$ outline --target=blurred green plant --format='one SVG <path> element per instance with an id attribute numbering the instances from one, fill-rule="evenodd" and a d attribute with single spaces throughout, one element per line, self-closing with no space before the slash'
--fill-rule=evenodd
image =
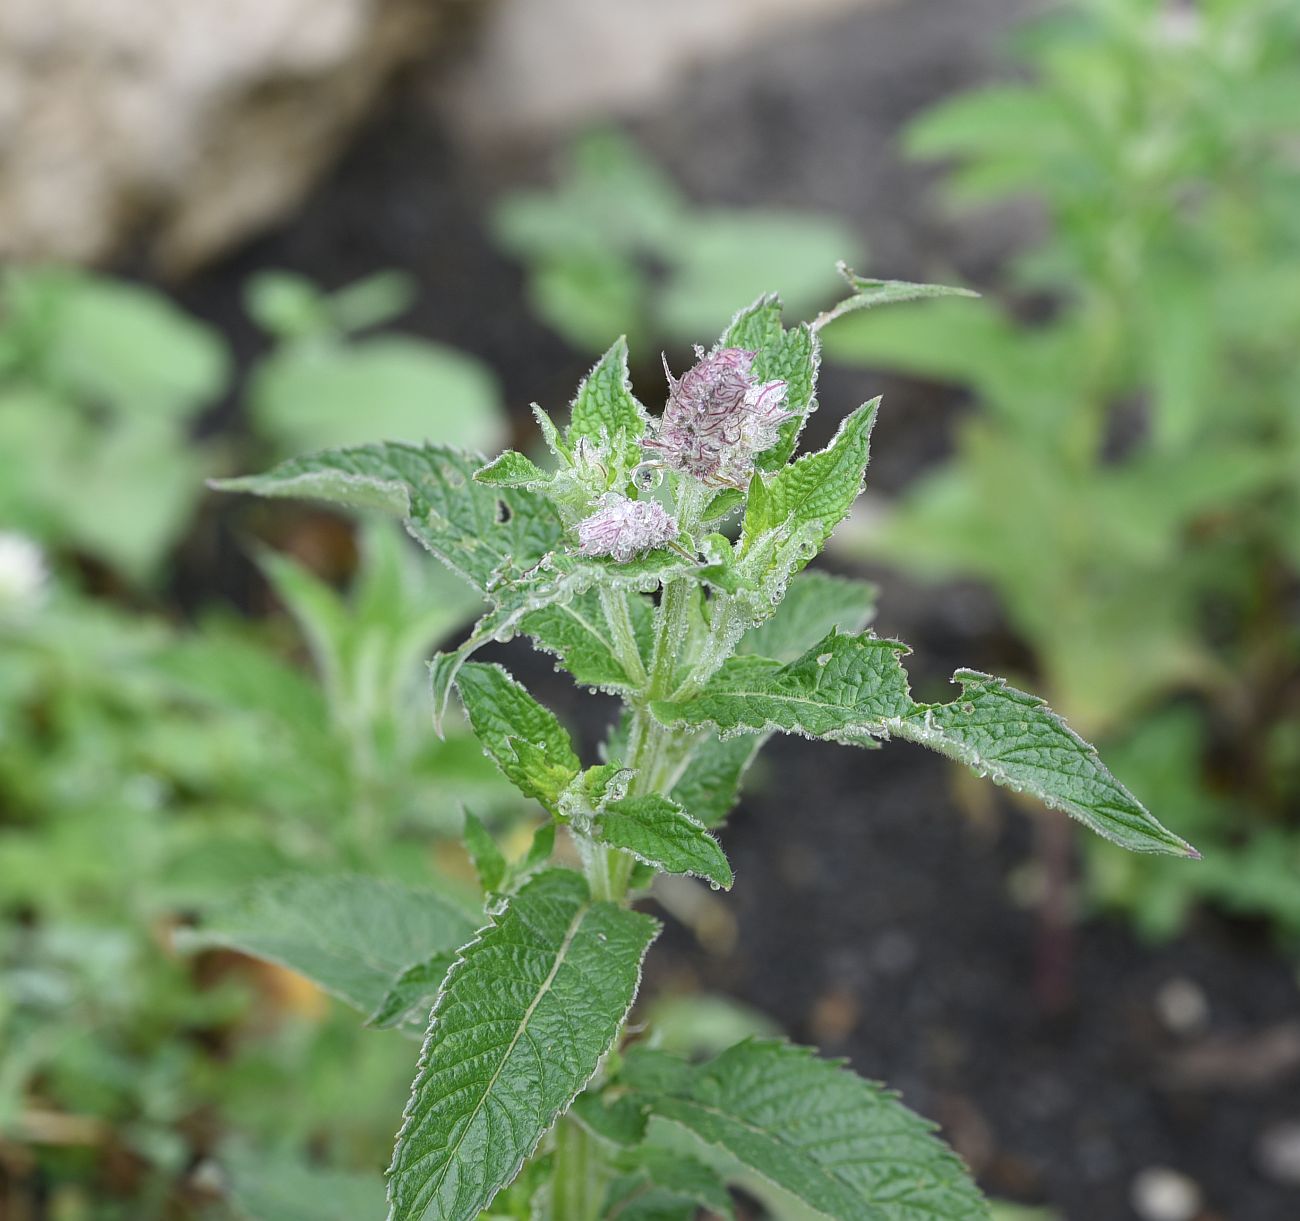
<path id="1" fill-rule="evenodd" d="M 254 428 L 279 455 L 377 440 L 412 441 L 437 440 L 476 449 L 492 450 L 503 440 L 506 424 L 496 380 L 480 361 L 451 348 L 412 336 L 388 334 L 357 339 L 356 333 L 389 322 L 408 308 L 415 292 L 411 278 L 395 271 L 375 274 L 333 293 L 325 294 L 304 277 L 286 272 L 263 272 L 250 279 L 245 297 L 250 315 L 276 341 L 273 350 L 253 369 L 247 391 L 248 411 Z"/>
<path id="2" fill-rule="evenodd" d="M 1134 781 L 1158 807 L 1184 817 L 1208 859 L 1195 869 L 1172 870 L 1089 846 L 1093 894 L 1129 908 L 1149 931 L 1173 932 L 1198 893 L 1238 911 L 1268 914 L 1299 940 L 1300 634 L 1294 599 L 1300 564 L 1300 166 L 1294 138 L 1300 122 L 1300 9 L 1288 2 L 1225 0 L 1194 6 L 1143 0 L 1082 0 L 1029 27 L 1021 43 L 1031 79 L 962 95 L 922 116 L 906 135 L 913 156 L 951 160 L 946 194 L 963 208 L 1016 201 L 1033 212 L 1036 238 L 1008 267 L 1005 298 L 858 315 L 826 333 L 831 357 L 969 387 L 975 401 L 950 459 L 880 517 L 845 536 L 846 546 L 935 578 L 978 576 L 996 589 L 1015 628 L 1031 646 L 1052 698 L 1082 730 L 1116 740 Z"/>
<path id="3" fill-rule="evenodd" d="M 64 267 L 11 268 L 0 283 L 0 522 L 40 538 L 49 545 L 84 552 L 137 584 L 156 576 L 162 559 L 183 533 L 215 461 L 212 449 L 193 442 L 189 432 L 197 414 L 220 397 L 230 378 L 226 350 L 219 337 L 149 289 Z"/>
<path id="4" fill-rule="evenodd" d="M 348 1140 L 380 1158 L 391 1135 L 381 1103 L 360 1109 L 351 1093 L 359 1078 L 399 1106 L 406 1064 L 401 1052 L 360 1047 L 356 1030 L 325 1013 L 312 991 L 282 984 L 274 1053 L 244 1030 L 267 980 L 236 969 L 214 988 L 166 949 L 172 925 L 200 914 L 236 885 L 302 871 L 355 869 L 428 883 L 440 873 L 434 851 L 449 830 L 459 831 L 463 801 L 497 824 L 520 807 L 473 740 L 458 727 L 443 742 L 419 730 L 428 699 L 418 658 L 471 617 L 478 604 L 446 576 L 412 562 L 411 547 L 385 522 L 364 528 L 359 572 L 346 599 L 293 560 L 267 553 L 262 565 L 312 651 L 320 683 L 286 661 L 273 636 L 215 618 L 198 631 L 182 632 L 81 596 L 41 574 L 30 558 L 0 611 L 0 1096 L 0 1138 L 34 1151 L 40 1175 L 65 1192 L 85 1191 L 113 1148 L 132 1163 L 120 1216 L 163 1217 L 202 1139 L 200 1117 L 213 1106 L 235 1130 L 294 1155 L 327 1137 L 344 1163 L 357 1157 Z M 309 1065 L 317 1119 L 285 1126 L 278 1093 Z M 457 882 L 440 883 L 457 903 Z"/>
<path id="5" fill-rule="evenodd" d="M 810 312 L 834 296 L 839 286 L 831 270 L 837 261 L 860 253 L 861 243 L 840 221 L 804 212 L 695 206 L 626 136 L 602 130 L 575 142 L 555 188 L 509 194 L 494 209 L 491 221 L 497 243 L 527 267 L 527 297 L 536 315 L 577 349 L 600 353 L 621 333 L 634 350 L 717 332 L 732 314 L 736 300 L 751 299 L 774 283 L 783 283 L 786 302 L 797 312 Z"/>

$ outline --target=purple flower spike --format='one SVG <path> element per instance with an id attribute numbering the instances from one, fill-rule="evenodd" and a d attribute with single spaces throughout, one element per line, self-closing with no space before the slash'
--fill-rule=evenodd
<path id="1" fill-rule="evenodd" d="M 643 447 L 657 454 L 666 465 L 707 482 L 743 487 L 753 469 L 755 457 L 776 442 L 779 425 L 794 415 L 785 410 L 787 387 L 785 381 L 758 382 L 751 373 L 756 353 L 736 348 L 721 349 L 707 356 L 697 347 L 698 363 L 677 380 L 664 362 L 671 392 L 655 437 L 643 441 Z"/>
<path id="2" fill-rule="evenodd" d="M 610 555 L 621 564 L 637 555 L 662 545 L 676 538 L 678 531 L 677 524 L 659 503 L 652 501 L 634 501 L 615 493 L 607 493 L 597 511 L 578 523 L 579 553 L 586 556 Z"/>

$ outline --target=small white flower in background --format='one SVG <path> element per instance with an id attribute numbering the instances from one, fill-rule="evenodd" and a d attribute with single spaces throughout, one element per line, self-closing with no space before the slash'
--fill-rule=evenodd
<path id="1" fill-rule="evenodd" d="M 782 380 L 759 382 L 752 374 L 755 352 L 730 347 L 707 355 L 697 347 L 698 363 L 677 379 L 664 363 L 671 391 L 655 436 L 643 441 L 643 447 L 657 454 L 666 465 L 702 480 L 743 487 L 753 469 L 755 457 L 776 442 L 779 425 L 794 415 L 785 409 L 787 386 Z"/>
<path id="2" fill-rule="evenodd" d="M 14 532 L 0 531 L 0 614 L 21 613 L 35 609 L 43 601 L 48 574 L 44 553 L 37 543 L 25 535 Z"/>
<path id="3" fill-rule="evenodd" d="M 600 509 L 577 524 L 580 554 L 587 556 L 609 555 L 619 562 L 625 562 L 639 554 L 665 544 L 677 536 L 677 525 L 661 505 L 654 501 L 634 501 L 617 493 L 610 492 L 603 497 Z"/>

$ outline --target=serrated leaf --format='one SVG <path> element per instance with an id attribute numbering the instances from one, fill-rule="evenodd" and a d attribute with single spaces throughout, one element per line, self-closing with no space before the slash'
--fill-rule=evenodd
<path id="1" fill-rule="evenodd" d="M 551 870 L 534 877 L 461 955 L 438 998 L 390 1171 L 390 1221 L 474 1221 L 503 1185 L 510 1182 L 547 1130 L 588 1081 L 615 1038 L 636 994 L 643 955 L 659 929 L 653 918 L 591 899 L 583 877 L 569 870 Z"/>
<path id="2" fill-rule="evenodd" d="M 730 659 L 696 697 L 682 702 L 656 701 L 650 706 L 654 715 L 665 724 L 714 725 L 723 733 L 777 729 L 843 741 L 863 725 L 879 724 L 887 718 L 904 716 L 913 708 L 900 658 L 907 648 L 898 642 L 869 636 L 846 636 L 834 631 L 794 662 L 783 664 L 768 658 L 741 655 Z"/>
<path id="3" fill-rule="evenodd" d="M 505 775 L 522 792 L 552 809 L 565 785 L 577 775 L 581 765 L 568 733 L 554 714 L 537 701 L 498 664 L 468 663 L 461 668 L 455 682 L 474 733 Z"/>
<path id="4" fill-rule="evenodd" d="M 419 1038 L 427 1028 L 429 1014 L 447 974 L 456 957 L 455 951 L 435 954 L 405 969 L 393 981 L 375 1009 L 366 1020 L 367 1025 L 381 1029 L 399 1027 Z"/>
<path id="5" fill-rule="evenodd" d="M 1010 687 L 1003 680 L 969 670 L 959 670 L 953 678 L 963 688 L 959 698 L 948 704 L 916 706 L 905 719 L 887 724 L 890 732 L 938 750 L 1000 783 L 1036 796 L 1052 808 L 1063 810 L 1102 836 L 1132 851 L 1198 856 L 1192 847 L 1161 825 L 1103 765 L 1095 749 L 1076 734 L 1040 699 Z"/>
<path id="6" fill-rule="evenodd" d="M 628 351 L 626 337 L 620 337 L 592 369 L 582 383 L 572 405 L 567 437 L 570 448 L 579 436 L 598 443 L 605 439 L 613 441 L 621 436 L 625 444 L 634 443 L 644 433 L 648 418 L 644 409 L 632 393 L 627 364 Z"/>
<path id="7" fill-rule="evenodd" d="M 564 667 L 578 684 L 608 691 L 632 690 L 638 680 L 629 675 L 617 655 L 612 634 L 602 606 L 599 592 L 593 589 L 527 614 L 520 622 L 520 629 L 531 637 L 538 647 L 559 657 Z M 643 657 L 650 656 L 653 637 L 653 608 L 650 602 L 633 591 L 628 600 L 632 628 Z"/>
<path id="8" fill-rule="evenodd" d="M 874 617 L 878 588 L 869 582 L 838 576 L 819 570 L 800 573 L 790 581 L 783 600 L 771 617 L 745 634 L 738 645 L 738 652 L 769 657 L 784 662 L 795 659 L 836 628 L 845 633 L 859 633 Z"/>
<path id="9" fill-rule="evenodd" d="M 284 462 L 262 475 L 217 481 L 212 485 L 222 490 L 241 491 L 263 496 L 316 499 L 351 508 L 378 509 L 401 516 L 409 532 L 444 563 L 485 594 L 500 583 L 502 563 L 508 556 L 522 573 L 563 542 L 563 526 L 555 509 L 540 495 L 520 489 L 494 489 L 474 481 L 474 475 L 484 464 L 483 457 L 433 445 L 420 446 L 393 443 L 334 450 Z"/>
<path id="10" fill-rule="evenodd" d="M 630 853 L 643 862 L 663 872 L 698 876 L 729 889 L 734 879 L 722 850 L 700 821 L 692 817 L 673 801 L 660 795 L 651 794 L 624 798 L 603 803 L 595 818 L 595 832 L 604 842 Z"/>
<path id="11" fill-rule="evenodd" d="M 464 815 L 464 839 L 467 851 L 475 868 L 482 889 L 488 893 L 499 890 L 506 874 L 507 863 L 490 832 L 471 811 L 465 810 Z"/>
<path id="12" fill-rule="evenodd" d="M 245 899 L 216 914 L 202 928 L 177 934 L 177 944 L 190 950 L 214 946 L 232 948 L 295 970 L 369 1015 L 385 1000 L 393 980 L 414 963 L 423 962 L 436 953 L 452 953 L 472 937 L 477 924 L 463 911 L 438 895 L 363 876 L 348 875 L 329 877 L 292 876 L 274 879 L 254 889 Z"/>
<path id="13" fill-rule="evenodd" d="M 869 455 L 869 441 L 879 402 L 879 397 L 847 416 L 826 449 L 805 455 L 767 479 L 754 478 L 743 524 L 741 553 L 748 551 L 759 537 L 778 527 L 786 527 L 792 532 L 812 529 L 815 542 L 824 542 L 860 494 Z"/>
<path id="14" fill-rule="evenodd" d="M 739 734 L 730 738 L 708 737 L 696 748 L 685 773 L 674 787 L 670 797 L 709 828 L 720 826 L 736 804 L 745 773 L 769 735 L 757 734 Z"/>
<path id="15" fill-rule="evenodd" d="M 630 1055 L 622 1078 L 642 1095 L 654 1114 L 688 1130 L 706 1144 L 726 1151 L 749 1171 L 789 1193 L 824 1216 L 840 1221 L 965 1221 L 988 1217 L 987 1206 L 959 1159 L 933 1135 L 934 1126 L 906 1108 L 891 1093 L 806 1049 L 776 1041 L 747 1040 L 697 1067 L 657 1054 Z"/>
<path id="16" fill-rule="evenodd" d="M 905 645 L 867 635 L 847 636 L 834 631 L 796 661 L 783 665 L 771 659 L 740 655 L 729 660 L 699 694 L 688 700 L 652 702 L 651 712 L 665 724 L 715 725 L 723 734 L 778 729 L 864 746 L 892 735 L 919 742 L 971 766 L 994 781 L 1030 792 L 1051 807 L 1063 810 L 1103 836 L 1135 851 L 1197 855 L 1185 842 L 1162 826 L 1104 767 L 1094 749 L 1077 736 L 1041 700 L 1011 688 L 1002 681 L 971 671 L 957 672 L 964 694 L 949 704 L 925 705 L 912 702 L 901 660 Z"/>
<path id="17" fill-rule="evenodd" d="M 540 468 L 524 455 L 512 450 L 508 450 L 474 473 L 475 480 L 481 484 L 512 488 L 534 488 L 548 484 L 553 477 Z"/>
<path id="18" fill-rule="evenodd" d="M 758 381 L 781 380 L 787 385 L 786 408 L 794 417 L 780 426 L 777 442 L 757 457 L 758 469 L 774 471 L 784 467 L 794 453 L 800 433 L 808 417 L 816 408 L 816 384 L 820 366 L 820 348 L 815 332 L 806 322 L 785 331 L 781 322 L 781 305 L 778 297 L 762 297 L 751 306 L 737 314 L 721 338 L 720 346 L 741 348 L 757 353 L 752 372 Z"/>

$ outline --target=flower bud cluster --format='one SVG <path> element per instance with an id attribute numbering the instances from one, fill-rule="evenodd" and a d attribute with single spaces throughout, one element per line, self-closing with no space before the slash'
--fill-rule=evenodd
<path id="1" fill-rule="evenodd" d="M 756 353 L 738 348 L 724 348 L 707 355 L 697 347 L 698 362 L 679 379 L 674 377 L 664 361 L 671 392 L 656 434 L 641 443 L 668 466 L 706 482 L 743 488 L 752 472 L 756 456 L 776 442 L 779 425 L 793 416 L 785 407 L 787 387 L 784 381 L 759 382 L 752 371 Z"/>
<path id="2" fill-rule="evenodd" d="M 678 531 L 677 523 L 658 502 L 651 500 L 635 501 L 612 491 L 603 496 L 600 509 L 577 524 L 579 553 L 585 556 L 611 556 L 621 564 L 642 553 L 663 545 L 676 538 Z"/>

